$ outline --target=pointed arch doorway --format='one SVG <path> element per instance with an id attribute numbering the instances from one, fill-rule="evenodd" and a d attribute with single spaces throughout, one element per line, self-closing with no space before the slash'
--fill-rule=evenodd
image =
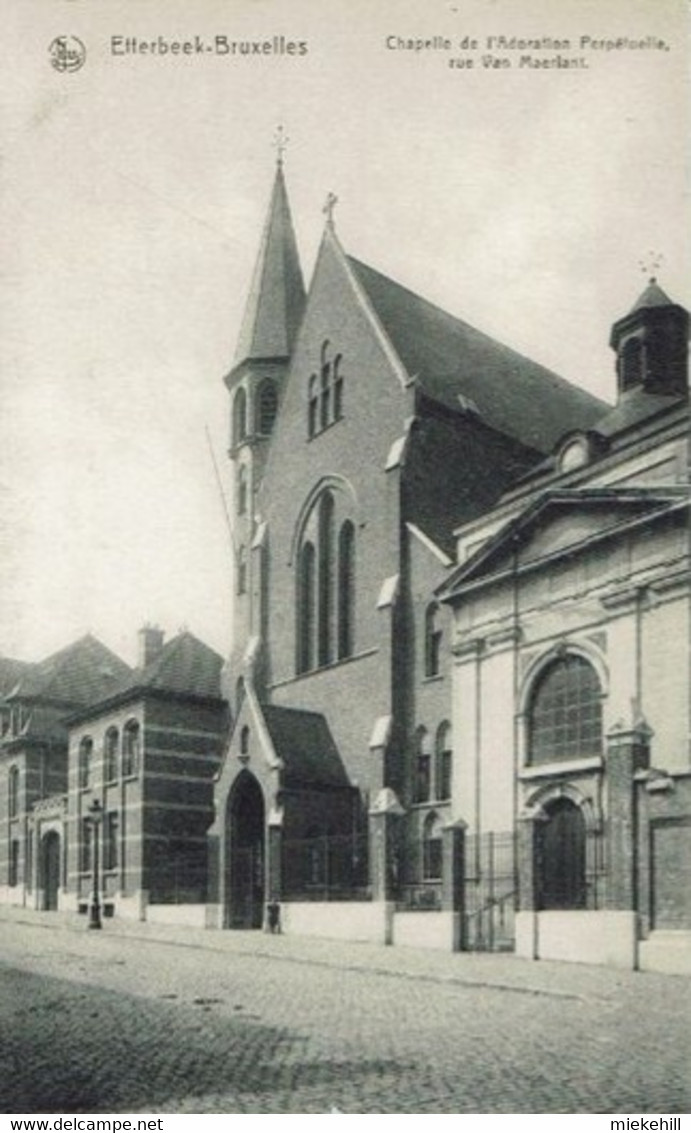
<path id="1" fill-rule="evenodd" d="M 229 903 L 228 927 L 243 929 L 261 928 L 263 922 L 265 858 L 265 810 L 262 790 L 256 778 L 247 771 L 243 771 L 237 780 L 229 797 L 227 830 L 229 847 L 227 888 Z"/>
<path id="2" fill-rule="evenodd" d="M 42 895 L 43 893 L 42 908 L 47 911 L 56 911 L 58 907 L 58 894 L 60 883 L 60 835 L 55 831 L 49 831 L 41 838 L 41 853 L 40 862 Z"/>

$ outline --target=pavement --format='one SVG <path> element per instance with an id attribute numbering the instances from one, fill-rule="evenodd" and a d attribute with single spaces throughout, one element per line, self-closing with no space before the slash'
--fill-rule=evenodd
<path id="1" fill-rule="evenodd" d="M 245 932 L 225 932 L 112 920 L 99 932 L 87 932 L 83 918 L 3 907 L 0 912 L 0 1107 L 1 1113 L 443 1113 L 596 1113 L 679 1114 L 691 1111 L 691 981 L 684 977 L 622 971 L 586 965 L 526 961 L 510 955 L 458 954 Z"/>

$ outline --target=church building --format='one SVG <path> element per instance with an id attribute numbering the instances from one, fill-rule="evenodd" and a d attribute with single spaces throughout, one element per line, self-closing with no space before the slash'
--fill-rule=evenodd
<path id="1" fill-rule="evenodd" d="M 280 158 L 234 358 L 228 376 L 235 568 L 234 641 L 227 669 L 233 728 L 216 787 L 214 824 L 210 833 L 210 920 L 220 926 L 260 927 L 270 905 L 283 930 L 459 946 L 460 850 L 469 803 L 463 794 L 464 768 L 457 732 L 465 726 L 453 706 L 452 608 L 437 595 L 455 562 L 457 526 L 479 522 L 509 489 L 548 460 L 566 428 L 586 436 L 609 407 L 346 253 L 338 239 L 331 200 L 310 287 L 305 289 Z"/>

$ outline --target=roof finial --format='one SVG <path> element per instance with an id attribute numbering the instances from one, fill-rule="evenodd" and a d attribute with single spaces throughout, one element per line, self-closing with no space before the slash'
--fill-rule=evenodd
<path id="1" fill-rule="evenodd" d="M 278 124 L 273 140 L 273 144 L 277 152 L 277 163 L 279 167 L 283 165 L 283 156 L 290 140 L 285 132 L 282 124 Z"/>
<path id="2" fill-rule="evenodd" d="M 328 227 L 333 229 L 334 225 L 334 217 L 333 215 L 335 207 L 338 201 L 338 197 L 333 192 L 329 192 L 326 199 L 322 212 L 326 215 Z"/>
<path id="3" fill-rule="evenodd" d="M 647 254 L 644 258 L 639 261 L 639 266 L 642 273 L 648 276 L 650 284 L 654 284 L 658 281 L 656 274 L 661 266 L 664 258 L 662 255 L 651 250 Z"/>

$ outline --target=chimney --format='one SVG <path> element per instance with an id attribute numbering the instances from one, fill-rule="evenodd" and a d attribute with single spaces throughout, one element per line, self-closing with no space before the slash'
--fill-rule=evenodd
<path id="1" fill-rule="evenodd" d="M 138 631 L 139 648 L 138 653 L 138 668 L 144 668 L 152 662 L 160 653 L 163 647 L 165 633 L 157 626 L 147 624 Z"/>

